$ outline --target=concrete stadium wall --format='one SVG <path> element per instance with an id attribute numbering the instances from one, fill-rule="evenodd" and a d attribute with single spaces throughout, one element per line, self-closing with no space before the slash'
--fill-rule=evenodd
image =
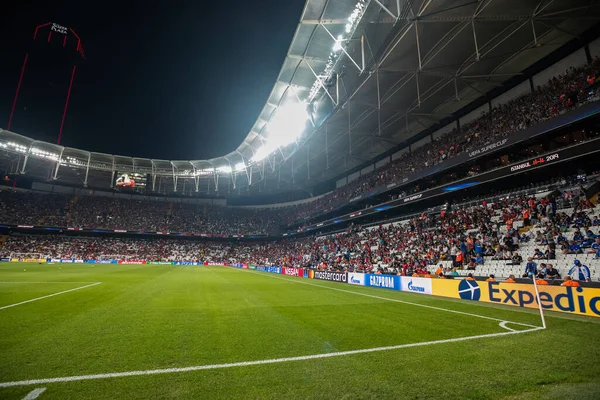
<path id="1" fill-rule="evenodd" d="M 374 171 L 376 165 L 372 164 L 366 167 L 361 170 L 361 175 L 365 175 L 370 173 Z"/>
<path id="2" fill-rule="evenodd" d="M 387 164 L 391 162 L 391 158 L 392 157 L 388 156 L 383 159 L 376 162 L 375 164 L 375 168 L 377 169 L 382 167 Z"/>
<path id="3" fill-rule="evenodd" d="M 456 122 L 449 124 L 433 133 L 432 136 L 433 140 L 439 140 L 441 137 L 450 132 L 454 129 L 458 127 Z"/>
<path id="4" fill-rule="evenodd" d="M 413 151 L 429 143 L 431 143 L 431 136 L 426 136 L 425 138 L 421 139 L 410 145 L 410 150 Z"/>
<path id="5" fill-rule="evenodd" d="M 360 176 L 360 171 L 358 171 L 349 175 L 348 176 L 348 183 L 349 183 L 359 178 Z"/>
<path id="6" fill-rule="evenodd" d="M 598 56 L 600 56 L 600 38 L 595 40 L 589 44 L 590 55 L 594 58 Z"/>
<path id="7" fill-rule="evenodd" d="M 504 104 L 526 93 L 531 93 L 531 87 L 528 79 L 520 84 L 501 95 L 495 98 L 491 102 L 493 108 L 500 104 Z"/>
<path id="8" fill-rule="evenodd" d="M 405 154 L 409 152 L 409 147 L 405 147 L 392 155 L 392 161 L 394 161 L 400 158 Z"/>
<path id="9" fill-rule="evenodd" d="M 488 104 L 484 104 L 471 112 L 464 116 L 459 119 L 460 121 L 461 126 L 465 125 L 474 120 L 480 117 L 485 113 L 489 112 L 489 106 Z"/>
<path id="10" fill-rule="evenodd" d="M 587 63 L 587 59 L 585 54 L 585 50 L 582 48 L 561 60 L 544 70 L 532 77 L 535 86 L 541 86 L 546 84 L 552 77 L 564 74 L 568 68 L 573 67 L 578 67 Z"/>

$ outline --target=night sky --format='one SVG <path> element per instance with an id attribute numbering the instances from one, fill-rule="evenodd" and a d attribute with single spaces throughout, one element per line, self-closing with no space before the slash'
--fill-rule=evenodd
<path id="1" fill-rule="evenodd" d="M 69 108 L 61 141 L 62 145 L 105 153 L 161 159 L 202 159 L 220 156 L 234 150 L 247 134 L 267 99 L 283 62 L 304 5 L 304 0 L 221 1 L 87 2 L 69 0 L 64 2 L 28 1 L 5 2 L 0 8 L 2 23 L 0 39 L 0 127 L 6 129 L 25 53 L 31 53 L 10 130 L 41 140 L 56 142 L 73 64 L 78 63 Z M 32 41 L 35 26 L 51 21 L 73 29 L 82 39 L 86 60 L 79 59 L 74 52 L 67 54 L 53 42 L 55 47 L 41 46 L 42 41 Z"/>

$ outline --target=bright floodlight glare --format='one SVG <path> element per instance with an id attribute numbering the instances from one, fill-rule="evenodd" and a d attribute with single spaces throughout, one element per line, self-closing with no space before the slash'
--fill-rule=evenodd
<path id="1" fill-rule="evenodd" d="M 231 166 L 226 165 L 226 166 L 217 167 L 217 171 L 225 173 L 231 173 L 232 171 L 232 170 Z"/>
<path id="2" fill-rule="evenodd" d="M 245 163 L 243 162 L 241 162 L 235 165 L 235 171 L 240 171 L 245 169 L 246 167 Z"/>
<path id="3" fill-rule="evenodd" d="M 340 51 L 342 48 L 342 35 L 339 35 L 337 38 L 333 47 L 333 51 L 336 52 Z"/>
<path id="4" fill-rule="evenodd" d="M 268 123 L 266 128 L 267 134 L 266 143 L 261 146 L 254 155 L 251 160 L 255 162 L 261 161 L 278 148 L 287 146 L 296 140 L 304 132 L 309 117 L 306 103 L 293 101 L 285 104 L 275 110 L 274 115 Z"/>

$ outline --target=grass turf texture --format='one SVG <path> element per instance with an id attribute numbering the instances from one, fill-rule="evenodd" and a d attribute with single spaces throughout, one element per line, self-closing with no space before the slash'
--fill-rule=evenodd
<path id="1" fill-rule="evenodd" d="M 0 282 L 21 282 L 0 284 L 0 307 L 97 282 L 102 284 L 6 309 L 0 310 L 0 382 L 69 376 L 193 366 L 299 356 L 506 332 L 494 321 L 326 289 L 337 288 L 539 326 L 539 316 L 533 312 L 378 289 L 281 276 L 233 268 L 126 265 L 50 265 L 0 264 Z M 210 370 L 0 388 L 0 399 L 20 399 L 36 387 L 47 387 L 39 399 L 258 398 L 437 398 L 493 398 L 524 399 L 576 397 L 600 398 L 600 320 L 552 314 L 547 316 L 548 330 L 527 333 L 329 358 Z M 508 325 L 515 329 L 527 329 L 521 326 Z"/>

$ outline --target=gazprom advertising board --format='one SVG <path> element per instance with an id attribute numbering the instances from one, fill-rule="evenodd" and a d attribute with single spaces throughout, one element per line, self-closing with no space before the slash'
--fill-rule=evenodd
<path id="1" fill-rule="evenodd" d="M 377 287 L 398 290 L 400 290 L 401 285 L 400 284 L 400 277 L 394 275 L 372 274 L 365 274 L 365 286 Z"/>

